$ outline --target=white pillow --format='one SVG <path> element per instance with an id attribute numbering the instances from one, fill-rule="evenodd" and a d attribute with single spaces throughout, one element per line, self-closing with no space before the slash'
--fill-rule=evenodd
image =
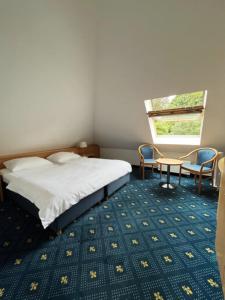
<path id="1" fill-rule="evenodd" d="M 43 158 L 37 157 L 26 157 L 22 158 L 14 159 L 6 161 L 3 163 L 7 169 L 8 169 L 13 172 L 22 170 L 27 169 L 31 169 L 37 167 L 39 167 L 52 164 L 51 162 Z"/>
<path id="2" fill-rule="evenodd" d="M 56 153 L 55 153 L 47 157 L 47 159 L 51 161 L 52 162 L 57 163 L 61 164 L 59 163 L 64 163 L 72 159 L 78 158 L 81 156 L 72 152 L 58 152 Z"/>

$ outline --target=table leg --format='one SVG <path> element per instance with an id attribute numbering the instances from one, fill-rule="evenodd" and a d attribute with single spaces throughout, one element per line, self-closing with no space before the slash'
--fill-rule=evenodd
<path id="1" fill-rule="evenodd" d="M 160 186 L 165 189 L 175 189 L 175 186 L 171 184 L 170 183 L 170 165 L 167 165 L 167 182 L 165 183 L 161 182 L 163 183 L 160 183 Z"/>
<path id="2" fill-rule="evenodd" d="M 167 187 L 170 183 L 170 165 L 167 165 Z"/>

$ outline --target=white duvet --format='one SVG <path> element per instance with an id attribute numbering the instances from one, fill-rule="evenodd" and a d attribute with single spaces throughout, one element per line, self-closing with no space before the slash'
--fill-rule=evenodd
<path id="1" fill-rule="evenodd" d="M 113 160 L 89 158 L 80 157 L 62 165 L 53 164 L 49 166 L 45 166 L 38 168 L 11 173 L 8 177 L 9 182 L 7 189 L 17 193 L 26 198 L 36 205 L 39 210 L 39 216 L 43 226 L 45 228 L 57 218 L 61 214 L 73 205 L 77 203 L 83 198 L 91 194 L 106 185 L 131 171 L 131 166 L 128 162 L 117 160 Z"/>

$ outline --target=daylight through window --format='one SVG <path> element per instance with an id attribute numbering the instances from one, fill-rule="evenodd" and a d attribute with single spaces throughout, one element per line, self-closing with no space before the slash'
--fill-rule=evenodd
<path id="1" fill-rule="evenodd" d="M 206 103 L 207 91 L 199 91 L 186 94 L 169 96 L 145 101 L 146 110 L 149 118 L 150 127 L 154 144 L 179 144 L 200 145 L 204 114 L 204 110 Z"/>

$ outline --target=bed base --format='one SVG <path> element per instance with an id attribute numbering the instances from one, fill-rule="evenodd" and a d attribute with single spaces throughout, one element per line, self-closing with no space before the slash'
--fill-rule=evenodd
<path id="1" fill-rule="evenodd" d="M 123 176 L 107 185 L 106 187 L 107 193 L 106 191 L 107 197 L 110 197 L 113 193 L 119 189 L 124 185 L 128 183 L 130 180 L 130 174 L 127 174 Z"/>
<path id="2" fill-rule="evenodd" d="M 112 194 L 123 186 L 130 181 L 130 174 L 125 174 L 127 175 L 123 176 L 104 187 L 100 189 L 92 194 L 84 198 L 78 203 L 74 205 L 54 220 L 48 227 L 52 230 L 58 235 L 62 234 L 62 230 L 80 216 L 98 203 L 109 198 Z M 5 189 L 5 199 L 11 199 L 17 204 L 25 210 L 35 217 L 39 219 L 38 211 L 39 211 L 37 207 L 27 199 L 16 193 L 9 190 Z"/>

